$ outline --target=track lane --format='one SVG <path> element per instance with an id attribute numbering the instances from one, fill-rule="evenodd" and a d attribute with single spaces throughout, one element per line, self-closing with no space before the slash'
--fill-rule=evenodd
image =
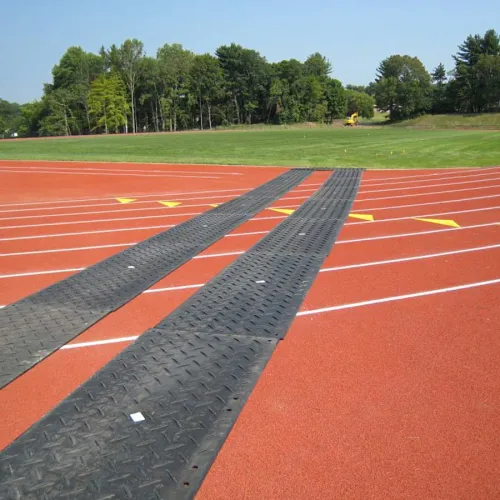
<path id="1" fill-rule="evenodd" d="M 373 498 L 434 498 L 445 499 L 468 498 L 487 499 L 496 497 L 500 444 L 497 439 L 498 369 L 500 362 L 496 326 L 500 320 L 498 286 L 470 290 L 434 297 L 424 297 L 395 304 L 383 304 L 311 317 L 297 318 L 285 341 L 279 345 L 197 495 L 199 500 L 266 498 L 330 498 L 334 495 L 346 499 Z M 479 305 L 490 314 L 477 314 Z"/>

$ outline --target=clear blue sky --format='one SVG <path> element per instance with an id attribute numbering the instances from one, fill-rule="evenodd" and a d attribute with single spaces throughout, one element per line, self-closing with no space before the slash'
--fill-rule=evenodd
<path id="1" fill-rule="evenodd" d="M 333 75 L 344 83 L 367 84 L 372 80 L 378 63 L 384 58 L 395 53 L 418 56 L 430 70 L 442 61 L 448 69 L 452 68 L 451 55 L 468 34 L 483 33 L 490 28 L 500 30 L 495 24 L 500 18 L 500 0 L 471 1 L 467 0 L 344 0 L 340 2 L 329 0 L 193 0 L 187 1 L 175 0 L 27 0 L 20 2 L 4 1 L 1 9 L 0 52 L 0 98 L 22 103 L 41 97 L 43 82 L 51 82 L 51 70 L 69 46 L 78 45 L 89 51 L 97 51 L 101 45 L 119 44 L 128 37 L 143 40 L 148 55 L 154 55 L 161 44 L 178 42 L 196 53 L 213 52 L 220 45 L 235 42 L 259 51 L 271 62 L 291 58 L 303 60 L 311 53 L 318 51 L 329 58 L 333 65 Z"/>

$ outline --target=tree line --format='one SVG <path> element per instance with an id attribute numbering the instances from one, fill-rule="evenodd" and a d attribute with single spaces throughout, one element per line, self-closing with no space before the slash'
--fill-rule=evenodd
<path id="1" fill-rule="evenodd" d="M 44 85 L 42 99 L 19 106 L 0 99 L 0 135 L 44 136 L 155 131 L 200 130 L 235 124 L 320 122 L 329 123 L 356 111 L 368 119 L 373 116 L 375 104 L 380 110 L 389 112 L 391 120 L 401 120 L 424 113 L 476 113 L 500 110 L 500 38 L 494 30 L 489 30 L 483 35 L 471 35 L 460 45 L 454 59 L 454 68 L 447 72 L 442 64 L 429 72 L 418 58 L 405 55 L 393 55 L 380 62 L 374 81 L 366 86 L 344 85 L 332 76 L 332 65 L 321 53 L 314 53 L 303 62 L 293 59 L 270 64 L 259 52 L 234 44 L 220 46 L 214 54 L 195 54 L 179 44 L 166 44 L 158 49 L 155 57 L 146 56 L 142 42 L 136 39 L 127 40 L 119 46 L 102 47 L 98 54 L 86 52 L 81 47 L 70 47 L 52 69 L 52 82 Z"/>

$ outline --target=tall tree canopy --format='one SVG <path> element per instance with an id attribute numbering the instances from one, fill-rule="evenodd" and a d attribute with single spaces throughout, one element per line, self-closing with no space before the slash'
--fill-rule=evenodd
<path id="1" fill-rule="evenodd" d="M 146 56 L 141 40 L 129 39 L 108 48 L 103 47 L 95 54 L 76 46 L 69 47 L 52 70 L 52 81 L 44 85 L 42 99 L 22 105 L 0 100 L 0 137 L 9 137 L 16 133 L 26 136 L 155 131 L 169 131 L 212 128 L 220 125 L 266 123 L 284 124 L 310 121 L 329 123 L 355 111 L 368 119 L 373 115 L 374 101 L 379 109 L 390 112 L 390 119 L 404 119 L 430 111 L 434 113 L 459 112 L 487 112 L 500 110 L 500 37 L 493 29 L 481 35 L 470 35 L 459 46 L 454 58 L 455 67 L 449 72 L 441 63 L 429 73 L 418 58 L 405 55 L 393 55 L 383 60 L 377 68 L 375 80 L 366 85 L 344 85 L 332 76 L 332 63 L 317 51 L 302 61 L 291 59 L 271 63 L 259 52 L 234 43 L 218 47 L 214 54 L 195 54 L 177 43 L 163 44 L 153 56 Z"/>

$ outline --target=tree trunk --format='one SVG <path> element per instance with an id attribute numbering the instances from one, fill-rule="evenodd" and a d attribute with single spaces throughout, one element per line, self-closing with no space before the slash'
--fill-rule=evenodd
<path id="1" fill-rule="evenodd" d="M 201 94 L 200 94 L 199 98 L 199 102 L 200 120 L 200 129 L 203 130 L 203 112 L 202 101 Z"/>
<path id="2" fill-rule="evenodd" d="M 160 113 L 161 121 L 161 130 L 164 131 L 165 131 L 165 120 L 162 107 L 160 98 L 158 98 L 159 109 Z"/>
<path id="3" fill-rule="evenodd" d="M 211 107 L 210 103 L 207 104 L 208 110 L 208 116 L 209 126 L 210 130 L 212 130 L 212 126 L 211 113 Z"/>
<path id="4" fill-rule="evenodd" d="M 130 86 L 131 98 L 131 102 L 132 122 L 132 133 L 134 133 L 135 135 L 136 129 L 135 116 L 135 112 L 134 85 L 132 85 Z"/>
<path id="5" fill-rule="evenodd" d="M 238 124 L 241 124 L 240 115 L 239 105 L 238 104 L 236 94 L 233 95 L 234 99 L 235 109 L 236 109 L 237 121 Z"/>

